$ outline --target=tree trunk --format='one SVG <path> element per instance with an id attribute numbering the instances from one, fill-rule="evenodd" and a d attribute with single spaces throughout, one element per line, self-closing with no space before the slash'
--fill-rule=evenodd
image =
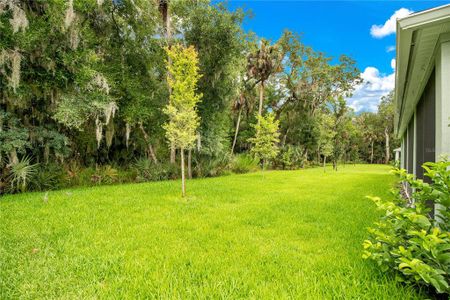
<path id="1" fill-rule="evenodd" d="M 326 160 L 327 156 L 324 156 L 323 164 L 324 172 L 326 172 Z"/>
<path id="2" fill-rule="evenodd" d="M 174 143 L 171 143 L 170 148 L 170 163 L 175 164 L 176 160 L 176 150 L 173 144 Z"/>
<path id="3" fill-rule="evenodd" d="M 260 95 L 259 104 L 258 115 L 261 116 L 262 114 L 263 105 L 264 93 L 264 81 L 261 81 L 260 86 Z"/>
<path id="4" fill-rule="evenodd" d="M 286 143 L 287 137 L 289 130 L 289 128 L 287 128 L 286 133 L 284 135 L 282 142 L 281 147 L 284 147 Z"/>
<path id="5" fill-rule="evenodd" d="M 239 110 L 238 118 L 237 120 L 235 132 L 234 138 L 231 150 L 231 155 L 233 155 L 235 146 L 237 141 L 237 138 L 239 130 L 240 123 L 242 111 L 242 106 Z"/>
<path id="6" fill-rule="evenodd" d="M 180 149 L 181 161 L 181 166 L 182 184 L 182 197 L 185 197 L 186 192 L 185 189 L 185 170 L 184 153 L 184 149 L 182 148 Z"/>
<path id="7" fill-rule="evenodd" d="M 371 144 L 371 150 L 370 161 L 371 165 L 373 163 L 374 151 L 374 142 L 372 139 Z"/>
<path id="8" fill-rule="evenodd" d="M 144 128 L 142 123 L 139 123 L 139 127 L 141 130 L 143 134 L 145 142 L 146 142 L 148 149 L 148 153 L 150 157 L 156 165 L 158 163 L 153 147 L 150 142 L 150 139 L 147 133 Z"/>
<path id="9" fill-rule="evenodd" d="M 192 160 L 192 151 L 190 148 L 188 151 L 188 178 L 191 179 L 192 179 L 192 170 L 191 166 Z"/>
<path id="10" fill-rule="evenodd" d="M 390 139 L 388 129 L 386 126 L 384 133 L 385 133 L 385 164 L 389 164 L 390 158 Z"/>
<path id="11" fill-rule="evenodd" d="M 10 166 L 17 164 L 19 160 L 18 159 L 17 152 L 15 148 L 13 148 L 10 152 L 9 165 L 12 165 Z"/>
<path id="12" fill-rule="evenodd" d="M 317 163 L 320 167 L 320 144 L 317 148 Z"/>
<path id="13" fill-rule="evenodd" d="M 171 48 L 171 30 L 170 26 L 171 20 L 169 12 L 169 0 L 159 0 L 159 8 L 161 15 L 163 23 L 164 30 L 167 47 Z M 176 151 L 175 147 L 173 143 L 171 143 L 170 146 L 170 163 L 175 164 L 176 160 Z M 168 59 L 168 63 L 170 66 L 171 62 L 171 60 L 169 57 Z M 169 88 L 169 94 L 171 94 L 171 89 L 169 85 L 168 90 Z M 171 77 L 169 73 L 167 73 L 167 77 Z M 170 103 L 170 98 L 169 101 Z"/>

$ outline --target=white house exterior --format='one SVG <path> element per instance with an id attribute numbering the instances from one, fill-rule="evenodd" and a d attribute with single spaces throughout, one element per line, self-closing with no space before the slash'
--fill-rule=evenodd
<path id="1" fill-rule="evenodd" d="M 443 155 L 450 154 L 450 24 L 450 5 L 447 5 L 412 14 L 407 17 L 397 20 L 397 45 L 395 91 L 396 111 L 395 126 L 396 134 L 402 140 L 401 147 L 401 166 L 417 176 L 417 178 L 423 178 L 423 170 L 421 166 L 426 161 L 437 161 Z"/>

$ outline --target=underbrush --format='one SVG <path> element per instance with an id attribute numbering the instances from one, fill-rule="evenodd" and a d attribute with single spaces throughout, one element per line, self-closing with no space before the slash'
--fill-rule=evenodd
<path id="1" fill-rule="evenodd" d="M 449 296 L 450 290 L 450 236 L 449 227 L 450 209 L 450 162 L 444 161 L 437 163 L 426 163 L 423 167 L 426 171 L 424 175 L 429 178 L 431 183 L 427 183 L 400 169 L 394 171 L 400 178 L 400 191 L 394 191 L 392 200 L 383 200 L 377 197 L 372 197 L 379 210 L 383 212 L 383 216 L 369 230 L 370 236 L 364 243 L 363 258 L 373 260 L 384 272 L 393 272 L 399 281 L 404 282 L 431 289 L 434 293 Z"/>

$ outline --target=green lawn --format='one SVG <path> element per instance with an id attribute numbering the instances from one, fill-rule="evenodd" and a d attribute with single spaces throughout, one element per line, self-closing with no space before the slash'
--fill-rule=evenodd
<path id="1" fill-rule="evenodd" d="M 204 179 L 188 181 L 188 200 L 180 199 L 179 181 L 84 188 L 49 192 L 47 204 L 43 202 L 44 192 L 3 197 L 0 201 L 0 299 L 71 298 L 85 299 L 90 298 L 175 298 L 179 299 L 226 298 L 280 299 L 285 298 L 310 299 L 407 299 L 422 298 L 413 291 L 384 276 L 370 263 L 361 259 L 361 244 L 367 235 L 366 229 L 376 218 L 375 206 L 365 195 L 386 196 L 395 179 L 385 166 L 344 166 L 336 173 L 330 170 L 325 174 L 321 168 L 296 171 L 278 171 Z"/>

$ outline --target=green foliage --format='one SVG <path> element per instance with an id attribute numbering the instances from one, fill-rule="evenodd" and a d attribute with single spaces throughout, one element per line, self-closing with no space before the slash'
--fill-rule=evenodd
<path id="1" fill-rule="evenodd" d="M 96 185 L 105 184 L 110 184 L 114 183 L 118 181 L 118 170 L 109 165 L 106 165 L 101 167 L 96 168 L 95 172 L 91 175 L 91 182 Z"/>
<path id="2" fill-rule="evenodd" d="M 30 183 L 30 190 L 36 191 L 40 191 L 55 190 L 65 187 L 67 183 L 65 170 L 58 164 L 54 163 L 52 163 L 45 165 L 40 165 L 38 170 L 32 177 Z"/>
<path id="3" fill-rule="evenodd" d="M 321 138 L 321 114 L 331 116 L 329 109 L 333 99 L 347 98 L 361 80 L 355 62 L 345 55 L 335 60 L 303 44 L 298 34 L 287 31 L 274 43 L 243 29 L 242 23 L 249 14 L 242 9 L 230 10 L 225 3 L 213 3 L 209 1 L 173 1 L 133 0 L 107 1 L 84 0 L 70 1 L 55 0 L 43 1 L 5 0 L 0 7 L 0 189 L 4 192 L 7 184 L 8 165 L 17 163 L 19 157 L 28 156 L 33 158 L 30 164 L 38 163 L 32 190 L 44 190 L 58 186 L 91 185 L 114 182 L 125 182 L 179 177 L 173 164 L 166 164 L 171 146 L 166 141 L 178 140 L 186 148 L 198 147 L 192 152 L 193 176 L 213 176 L 225 173 L 229 152 L 249 153 L 252 146 L 248 139 L 255 136 L 256 110 L 260 116 L 272 111 L 279 124 L 283 150 L 276 158 L 275 167 L 291 169 L 308 165 L 310 161 L 325 154 L 334 160 L 358 160 L 381 162 L 385 155 L 386 135 L 392 139 L 392 96 L 383 98 L 373 124 L 389 124 L 389 126 L 363 126 L 372 119 L 347 114 L 332 147 Z M 150 157 L 161 165 L 151 169 L 152 175 L 137 175 L 131 166 L 138 157 Z M 59 175 L 52 176 L 47 165 L 54 162 L 61 164 L 67 174 L 55 186 Z M 104 176 L 109 164 L 118 172 L 117 176 Z M 180 44 L 188 46 L 183 57 Z M 230 152 L 235 134 L 236 138 L 234 149 Z M 392 141 L 391 148 L 395 148 L 396 141 Z"/>
<path id="4" fill-rule="evenodd" d="M 413 175 L 407 174 L 405 170 L 396 169 L 395 173 L 399 175 L 401 180 L 401 187 L 405 190 L 403 195 L 397 193 L 394 200 L 386 201 L 376 197 L 372 198 L 379 210 L 384 211 L 384 216 L 369 230 L 370 238 L 364 242 L 363 258 L 374 260 L 383 271 L 395 270 L 402 281 L 431 286 L 439 293 L 450 293 L 450 234 L 449 230 L 450 190 L 450 162 L 444 161 L 443 162 L 423 164 L 426 171 L 425 175 L 432 180 L 430 184 L 414 179 Z M 436 218 L 430 217 L 430 209 L 427 200 L 440 205 L 436 207 Z M 408 185 L 415 190 L 410 197 L 406 185 Z M 401 198 L 407 194 L 407 199 Z M 413 203 L 406 202 L 413 199 Z"/>
<path id="5" fill-rule="evenodd" d="M 137 173 L 136 181 L 140 182 L 153 181 L 157 181 L 170 179 L 174 179 L 178 178 L 179 174 L 179 169 L 177 165 L 171 164 L 160 164 L 162 163 L 155 164 L 150 160 L 146 158 L 140 158 L 142 159 L 137 159 L 133 166 Z"/>
<path id="6" fill-rule="evenodd" d="M 201 155 L 196 155 L 194 162 L 195 162 L 194 175 L 197 177 L 213 177 L 227 174 L 227 168 L 229 164 L 230 160 L 229 154 L 225 154 L 221 156 L 215 156 L 213 157 L 209 155 L 203 155 L 199 154 Z"/>
<path id="7" fill-rule="evenodd" d="M 8 168 L 8 174 L 7 180 L 9 184 L 9 191 L 13 193 L 16 192 L 25 192 L 29 188 L 29 184 L 32 178 L 36 172 L 37 164 L 31 164 L 31 157 L 24 156 L 16 163 L 10 164 Z"/>
<path id="8" fill-rule="evenodd" d="M 199 118 L 197 114 L 196 107 L 201 98 L 201 94 L 196 93 L 197 80 L 200 78 L 197 53 L 193 46 L 186 48 L 180 45 L 175 45 L 166 50 L 169 58 L 167 66 L 170 75 L 168 81 L 171 90 L 170 101 L 167 105 L 164 111 L 169 117 L 169 121 L 164 126 L 168 140 L 176 147 L 180 149 L 187 149 L 192 147 L 197 137 L 196 133 L 199 123 Z"/>
<path id="9" fill-rule="evenodd" d="M 238 154 L 233 157 L 231 161 L 230 166 L 231 171 L 238 174 L 245 173 L 253 172 L 259 169 L 258 162 L 258 160 L 251 156 L 247 154 Z"/>
<path id="10" fill-rule="evenodd" d="M 257 158 L 263 161 L 263 166 L 264 168 L 264 163 L 269 161 L 276 157 L 279 151 L 278 145 L 279 141 L 279 121 L 275 119 L 273 114 L 268 114 L 265 116 L 257 116 L 258 123 L 254 125 L 255 131 L 255 136 L 248 141 L 253 144 L 251 151 L 255 156 Z"/>

